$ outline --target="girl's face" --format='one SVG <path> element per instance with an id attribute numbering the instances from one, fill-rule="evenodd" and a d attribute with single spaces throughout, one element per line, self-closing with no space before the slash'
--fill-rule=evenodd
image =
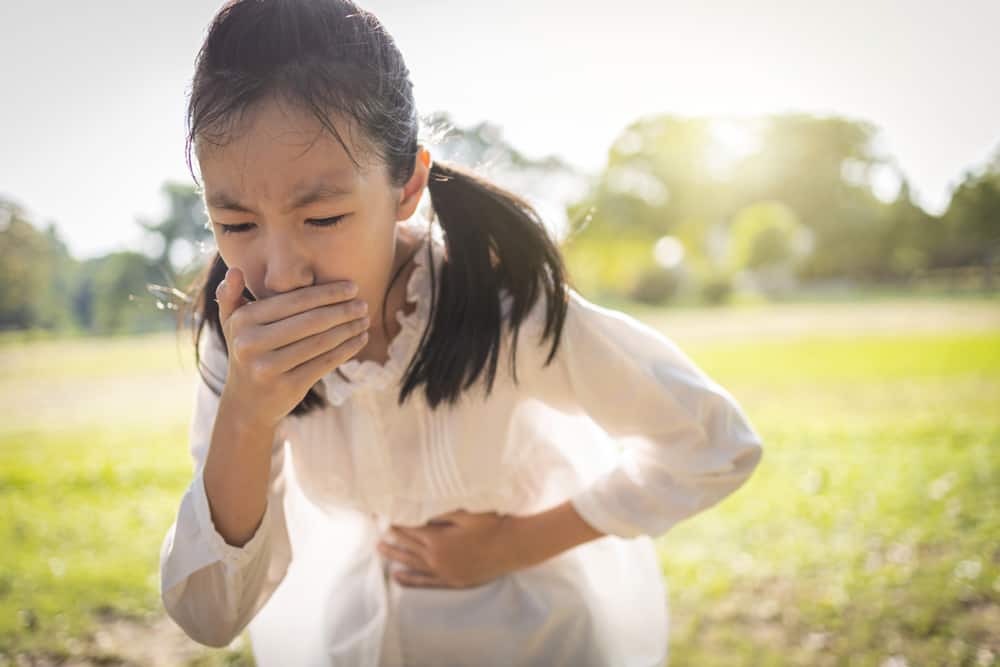
<path id="1" fill-rule="evenodd" d="M 382 297 L 399 263 L 405 259 L 396 234 L 397 221 L 407 220 L 416 209 L 427 181 L 429 156 L 421 150 L 412 179 L 401 188 L 390 185 L 385 164 L 365 159 L 364 144 L 357 144 L 359 131 L 336 118 L 331 120 L 363 167 L 359 172 L 337 140 L 310 114 L 269 99 L 250 109 L 234 138 L 221 148 L 200 142 L 195 149 L 203 179 L 205 200 L 219 252 L 227 266 L 241 268 L 253 297 L 262 299 L 302 287 L 347 279 L 359 285 L 358 297 L 368 302 L 372 323 L 379 322 Z"/>

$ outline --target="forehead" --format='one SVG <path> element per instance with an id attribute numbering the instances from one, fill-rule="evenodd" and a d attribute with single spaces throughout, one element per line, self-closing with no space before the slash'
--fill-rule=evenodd
<path id="1" fill-rule="evenodd" d="M 321 184 L 343 190 L 360 189 L 375 175 L 370 167 L 368 148 L 353 125 L 341 117 L 331 117 L 330 121 L 351 150 L 350 156 L 335 137 L 309 112 L 268 99 L 247 110 L 240 120 L 227 128 L 222 142 L 217 145 L 199 138 L 195 145 L 195 151 L 202 175 L 206 198 L 222 195 L 243 200 L 287 200 L 305 189 Z M 351 154 L 361 164 L 357 166 L 351 159 Z"/>

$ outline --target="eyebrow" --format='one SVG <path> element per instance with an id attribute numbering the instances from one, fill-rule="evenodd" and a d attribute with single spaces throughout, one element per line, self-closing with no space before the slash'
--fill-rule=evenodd
<path id="1" fill-rule="evenodd" d="M 316 202 L 329 200 L 347 196 L 352 192 L 349 188 L 331 183 L 327 181 L 320 181 L 309 187 L 301 185 L 294 190 L 300 193 L 292 201 L 286 212 L 294 210 Z M 207 196 L 206 201 L 209 207 L 222 210 L 227 210 L 244 213 L 256 213 L 252 209 L 241 203 L 233 196 L 223 191 L 217 191 Z"/>

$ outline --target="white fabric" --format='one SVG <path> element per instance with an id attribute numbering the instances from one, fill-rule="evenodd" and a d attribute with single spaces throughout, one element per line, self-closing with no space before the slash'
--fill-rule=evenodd
<path id="1" fill-rule="evenodd" d="M 413 314 L 396 314 L 403 330 L 391 341 L 387 363 L 349 361 L 341 366 L 351 383 L 332 372 L 321 381 L 332 406 L 305 416 L 284 418 L 275 437 L 267 510 L 257 534 L 241 548 L 226 544 L 212 523 L 202 476 L 219 397 L 198 377 L 189 441 L 195 472 L 161 548 L 161 594 L 166 611 L 196 642 L 224 646 L 248 627 L 258 666 L 515 665 L 663 665 L 667 657 L 668 597 L 652 540 L 680 521 L 710 507 L 742 485 L 760 461 L 763 443 L 734 397 L 704 374 L 668 337 L 624 314 L 592 304 L 570 288 L 566 323 L 557 357 L 543 369 L 552 341 L 537 345 L 545 321 L 541 298 L 518 336 L 516 387 L 509 371 L 510 336 L 507 332 L 491 396 L 485 399 L 483 375 L 457 405 L 430 411 L 421 387 L 398 407 L 398 383 L 429 319 L 431 288 L 426 252 L 432 248 L 438 285 L 444 248 L 439 236 L 425 238 L 407 285 L 407 299 L 418 304 Z M 587 522 L 608 534 L 542 563 L 470 589 L 411 588 L 397 584 L 374 545 L 390 523 L 417 526 L 440 514 L 459 509 L 524 514 L 539 512 L 568 499 Z M 205 372 L 220 389 L 228 362 L 217 335 L 206 325 L 200 345 Z M 427 235 L 419 226 L 407 222 L 406 232 Z"/>

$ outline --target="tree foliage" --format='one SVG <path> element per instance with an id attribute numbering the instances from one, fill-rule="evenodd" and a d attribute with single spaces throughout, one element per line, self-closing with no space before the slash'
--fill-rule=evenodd
<path id="1" fill-rule="evenodd" d="M 534 203 L 561 241 L 575 286 L 596 297 L 625 297 L 660 304 L 686 292 L 708 302 L 723 302 L 740 284 L 755 284 L 760 288 L 831 279 L 870 282 L 908 280 L 926 270 L 981 266 L 986 288 L 994 288 L 994 270 L 1000 256 L 1000 150 L 979 170 L 965 173 L 942 216 L 931 215 L 914 202 L 908 181 L 879 147 L 879 134 L 871 124 L 853 119 L 790 114 L 744 119 L 645 116 L 626 126 L 609 148 L 605 165 L 595 176 L 582 174 L 557 157 L 529 158 L 505 140 L 499 127 L 488 122 L 461 129 L 444 113 L 424 119 L 435 158 L 463 162 Z M 160 221 L 136 221 L 147 234 L 146 252 L 118 251 L 80 262 L 72 257 L 51 223 L 44 227 L 33 222 L 19 203 L 0 198 L 0 329 L 44 329 L 107 333 L 139 331 L 174 325 L 176 301 L 215 248 L 201 193 L 192 185 L 168 182 L 162 188 L 168 212 Z M 898 180 L 898 191 L 888 195 L 876 182 L 887 175 Z M 667 248 L 673 260 L 666 265 L 655 249 Z M 563 209 L 550 205 L 568 201 Z"/>

